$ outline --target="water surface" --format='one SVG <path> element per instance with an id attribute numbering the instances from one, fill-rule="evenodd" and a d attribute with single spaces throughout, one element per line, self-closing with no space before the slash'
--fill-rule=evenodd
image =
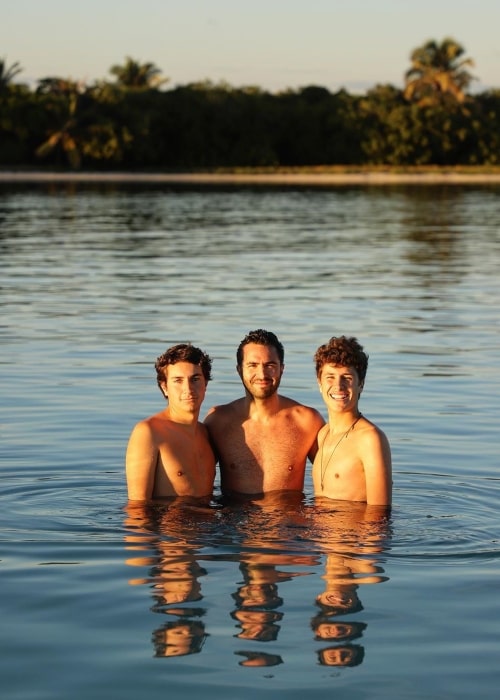
<path id="1" fill-rule="evenodd" d="M 500 212 L 499 187 L 474 187 L 214 188 L 61 184 L 0 186 L 1 492 L 2 688 L 9 699 L 206 697 L 211 698 L 294 697 L 407 698 L 497 698 L 498 672 L 499 502 L 500 328 Z M 173 342 L 193 341 L 214 357 L 214 378 L 207 391 L 206 408 L 242 394 L 235 370 L 235 347 L 249 330 L 262 327 L 275 331 L 286 347 L 282 392 L 325 412 L 315 381 L 312 357 L 317 346 L 337 334 L 356 335 L 371 357 L 361 407 L 390 437 L 394 464 L 394 507 L 389 519 L 363 507 L 314 502 L 309 472 L 303 499 L 222 505 L 216 494 L 209 508 L 127 508 L 123 464 L 126 441 L 134 422 L 162 408 L 152 363 Z"/>

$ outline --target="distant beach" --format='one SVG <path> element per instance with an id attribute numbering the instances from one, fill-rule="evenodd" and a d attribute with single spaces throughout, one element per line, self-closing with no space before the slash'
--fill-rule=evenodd
<path id="1" fill-rule="evenodd" d="M 332 185 L 379 185 L 402 184 L 420 185 L 439 184 L 500 184 L 500 171 L 463 170 L 429 169 L 410 169 L 403 171 L 397 171 L 377 169 L 372 170 L 336 169 L 290 169 L 288 170 L 221 170 L 209 172 L 155 173 L 110 172 L 7 171 L 0 171 L 0 182 L 15 183 L 61 182 L 88 183 L 149 183 L 215 185 Z"/>

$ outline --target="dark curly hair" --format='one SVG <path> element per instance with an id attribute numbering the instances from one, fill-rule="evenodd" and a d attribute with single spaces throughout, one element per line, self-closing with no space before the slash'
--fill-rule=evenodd
<path id="1" fill-rule="evenodd" d="M 333 336 L 327 343 L 320 346 L 317 350 L 314 356 L 317 377 L 319 377 L 322 369 L 325 364 L 330 364 L 339 365 L 345 367 L 354 367 L 358 375 L 360 382 L 364 382 L 367 372 L 369 356 L 365 352 L 355 337 L 349 337 L 343 336 L 337 337 Z"/>
<path id="2" fill-rule="evenodd" d="M 157 375 L 157 383 L 161 390 L 161 384 L 166 380 L 165 369 L 168 365 L 173 365 L 179 362 L 187 362 L 201 367 L 204 377 L 207 382 L 211 380 L 212 359 L 205 352 L 189 343 L 182 343 L 171 347 L 164 353 L 158 357 L 155 363 L 155 367 Z"/>
<path id="3" fill-rule="evenodd" d="M 277 350 L 280 362 L 280 364 L 284 364 L 284 348 L 282 344 L 274 333 L 261 329 L 256 329 L 258 330 L 251 331 L 245 336 L 238 347 L 236 355 L 237 361 L 237 365 L 241 367 L 243 360 L 243 349 L 245 345 L 252 343 L 260 345 L 269 346 L 273 347 Z"/>

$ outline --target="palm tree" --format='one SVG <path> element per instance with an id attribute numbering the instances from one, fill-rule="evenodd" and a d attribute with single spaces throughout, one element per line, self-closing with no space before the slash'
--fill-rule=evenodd
<path id="1" fill-rule="evenodd" d="M 161 70 L 157 68 L 154 64 L 149 62 L 142 64 L 132 58 L 127 57 L 124 65 L 116 65 L 112 66 L 109 72 L 116 76 L 118 84 L 123 87 L 130 88 L 145 88 L 154 89 L 167 82 L 169 78 L 161 78 Z"/>
<path id="2" fill-rule="evenodd" d="M 8 68 L 5 59 L 0 59 L 0 92 L 6 90 L 17 74 L 18 75 L 23 69 L 17 61 Z"/>
<path id="3" fill-rule="evenodd" d="M 474 78 L 466 69 L 466 66 L 474 66 L 473 60 L 463 57 L 465 51 L 463 47 L 451 38 L 445 38 L 440 44 L 432 40 L 417 48 L 411 54 L 412 67 L 405 74 L 406 85 L 404 92 L 405 98 L 422 106 L 445 102 L 451 100 L 461 103 L 466 99 L 465 91 Z"/>
<path id="4" fill-rule="evenodd" d="M 46 106 L 47 110 L 54 118 L 54 126 L 48 130 L 47 138 L 35 151 L 37 157 L 42 158 L 49 156 L 52 152 L 57 151 L 64 153 L 70 165 L 74 170 L 81 166 L 81 150 L 80 146 L 81 134 L 81 126 L 79 116 L 79 108 L 81 96 L 85 90 L 82 84 L 67 79 L 50 77 L 39 80 L 39 85 L 36 92 L 47 100 Z"/>

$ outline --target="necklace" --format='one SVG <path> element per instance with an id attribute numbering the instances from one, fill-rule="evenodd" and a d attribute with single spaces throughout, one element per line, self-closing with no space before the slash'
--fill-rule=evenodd
<path id="1" fill-rule="evenodd" d="M 324 491 L 324 479 L 331 460 L 336 450 L 339 445 L 353 430 L 355 426 L 362 416 L 361 412 L 344 434 L 343 434 L 335 445 L 327 461 L 325 466 L 323 468 L 323 463 L 324 445 L 330 433 L 330 427 L 328 433 L 322 443 L 321 450 L 321 463 L 320 467 L 321 477 L 321 490 Z"/>

